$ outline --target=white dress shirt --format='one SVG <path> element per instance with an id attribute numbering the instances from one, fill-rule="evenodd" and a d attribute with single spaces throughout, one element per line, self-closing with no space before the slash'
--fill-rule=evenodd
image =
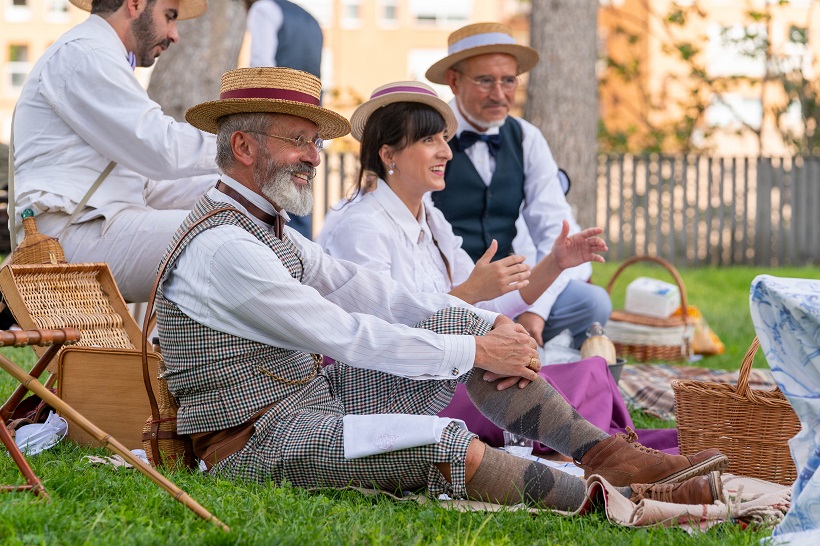
<path id="1" fill-rule="evenodd" d="M 428 198 L 423 204 L 420 218 L 416 218 L 384 180 L 378 180 L 378 188 L 345 205 L 336 207 L 328 213 L 323 229 L 317 240 L 331 256 L 354 262 L 390 276 L 413 292 L 447 292 L 466 281 L 474 268 L 474 264 L 468 254 L 461 248 L 462 238 L 454 235 L 450 224 Z M 516 290 L 497 298 L 476 304 L 477 307 L 514 317 L 529 308 Z M 442 254 L 450 265 L 452 281 L 448 276 Z M 333 218 L 343 215 L 344 221 Z"/>
<path id="2" fill-rule="evenodd" d="M 295 280 L 269 247 L 240 227 L 226 225 L 206 230 L 190 243 L 163 285 L 163 294 L 192 319 L 216 330 L 282 348 L 323 354 L 356 367 L 377 370 L 413 379 L 453 379 L 471 369 L 475 359 L 475 341 L 472 336 L 442 335 L 411 327 L 441 309 L 454 306 L 472 309 L 491 324 L 496 320 L 497 314 L 475 309 L 456 298 L 443 294 L 414 294 L 385 275 L 343 260 L 337 260 L 324 253 L 319 245 L 308 240 L 289 227 L 285 231 L 304 257 L 303 282 Z M 277 214 L 270 202 L 224 174 L 222 180 L 266 212 Z M 213 200 L 228 203 L 243 211 L 244 207 L 216 189 L 207 192 Z M 250 216 L 256 223 L 272 233 L 272 227 Z"/>
<path id="3" fill-rule="evenodd" d="M 270 67 L 277 66 L 275 56 L 278 46 L 278 33 L 284 21 L 284 17 L 280 6 L 271 0 L 257 0 L 249 8 L 246 21 L 246 31 L 251 35 L 250 56 L 249 63 L 251 67 Z"/>
<path id="4" fill-rule="evenodd" d="M 111 160 L 118 164 L 87 203 L 91 208 L 80 220 L 113 214 L 130 204 L 146 205 L 145 189 L 150 180 L 179 180 L 180 185 L 218 172 L 215 163 L 215 137 L 163 114 L 160 105 L 151 100 L 134 75 L 128 61 L 126 48 L 110 24 L 96 14 L 61 36 L 36 63 L 21 92 L 14 120 L 16 201 L 18 210 L 31 207 L 38 214 L 45 212 L 71 212 Z"/>
<path id="5" fill-rule="evenodd" d="M 553 244 L 560 233 L 563 219 L 570 223 L 570 235 L 579 232 L 580 228 L 574 218 L 557 176 L 558 168 L 547 143 L 540 130 L 527 121 L 516 117 L 521 127 L 525 177 L 524 192 L 525 196 L 518 223 L 519 233 L 513 243 L 514 251 L 527 257 L 527 263 L 534 265 L 550 252 Z M 579 266 L 565 270 L 560 275 L 529 310 L 546 319 L 558 296 L 572 279 L 588 280 L 593 272 L 589 262 Z M 465 151 L 486 185 L 490 184 L 495 168 L 495 159 L 489 153 L 487 142 L 479 141 Z M 457 137 L 463 130 L 477 130 L 463 117 L 453 97 L 450 104 L 458 120 Z M 530 241 L 527 241 L 526 233 L 521 234 L 522 220 L 527 229 Z M 484 134 L 497 134 L 500 128 L 489 128 Z"/>

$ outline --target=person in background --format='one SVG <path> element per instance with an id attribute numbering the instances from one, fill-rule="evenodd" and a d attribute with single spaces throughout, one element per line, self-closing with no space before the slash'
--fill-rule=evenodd
<path id="1" fill-rule="evenodd" d="M 246 0 L 248 11 L 246 26 L 250 39 L 250 67 L 281 66 L 305 71 L 321 79 L 321 62 L 323 43 L 323 32 L 317 20 L 308 12 L 300 6 L 287 0 Z M 292 214 L 289 225 L 307 238 L 312 238 L 312 215 L 301 216 Z"/>
<path id="2" fill-rule="evenodd" d="M 456 30 L 449 37 L 448 55 L 431 66 L 426 73 L 427 79 L 435 83 L 448 85 L 454 94 L 451 104 L 458 120 L 457 134 L 449 143 L 453 156 L 445 171 L 446 188 L 432 193 L 432 200 L 452 226 L 455 234 L 463 238 L 463 247 L 474 261 L 478 260 L 495 240 L 498 245 L 496 258 L 503 258 L 513 252 L 512 242 L 516 235 L 516 220 L 522 216 L 537 251 L 536 263 L 549 253 L 555 240 L 560 236 L 565 222 L 569 223 L 571 235 L 580 231 L 559 182 L 557 165 L 541 132 L 525 120 L 510 115 L 519 83 L 518 76 L 530 70 L 538 61 L 538 54 L 533 48 L 516 44 L 508 27 L 498 23 L 477 23 Z M 564 271 L 531 308 L 516 318 L 540 345 L 565 329 L 571 329 L 576 348 L 586 339 L 586 331 L 593 322 L 606 323 L 611 312 L 611 302 L 605 290 L 588 283 L 592 271 L 589 263 Z"/>
<path id="3" fill-rule="evenodd" d="M 206 0 L 70 0 L 79 8 L 92 11 L 90 17 L 61 36 L 35 64 L 20 94 L 13 121 L 15 217 L 17 242 L 23 237 L 19 213 L 32 208 L 41 232 L 59 239 L 69 262 L 108 262 L 123 297 L 130 302 L 146 302 L 160 258 L 174 232 L 218 172 L 213 158 L 216 149 L 214 137 L 164 114 L 159 104 L 151 100 L 133 73 L 135 66 L 148 67 L 179 38 L 176 20 L 197 17 L 207 10 Z"/>

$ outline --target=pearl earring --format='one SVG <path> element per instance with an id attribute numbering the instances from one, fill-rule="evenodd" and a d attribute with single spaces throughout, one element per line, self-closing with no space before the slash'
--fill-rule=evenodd
<path id="1" fill-rule="evenodd" d="M 388 171 L 388 175 L 394 175 L 395 163 L 391 161 L 389 170 Z"/>

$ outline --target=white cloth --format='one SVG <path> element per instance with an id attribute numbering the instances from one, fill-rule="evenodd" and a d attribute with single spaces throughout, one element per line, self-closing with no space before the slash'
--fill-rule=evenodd
<path id="1" fill-rule="evenodd" d="M 806 532 L 816 539 L 820 534 L 820 298 L 820 280 L 778 278 L 770 275 L 759 275 L 751 284 L 750 307 L 755 330 L 775 380 L 800 420 L 801 430 L 789 443 L 798 476 L 792 487 L 791 505 L 784 519 L 773 532 L 773 537 L 783 536 L 782 543 L 793 534 L 795 538 L 805 537 Z"/>
<path id="2" fill-rule="evenodd" d="M 282 9 L 277 3 L 270 0 L 257 0 L 249 8 L 246 21 L 246 31 L 251 36 L 250 55 L 249 65 L 253 67 L 266 66 L 277 66 L 275 57 L 278 46 L 278 33 L 284 21 Z"/>
<path id="3" fill-rule="evenodd" d="M 519 233 L 512 245 L 517 253 L 527 256 L 527 263 L 534 265 L 550 252 L 553 244 L 560 233 L 563 219 L 570 223 L 570 235 L 579 232 L 580 228 L 574 218 L 557 176 L 558 168 L 547 143 L 541 132 L 535 126 L 524 120 L 516 117 L 521 126 L 525 181 L 524 188 L 525 198 L 517 225 Z M 591 265 L 587 263 L 565 270 L 559 276 L 529 310 L 546 319 L 558 296 L 572 279 L 587 281 L 592 273 Z M 486 185 L 490 184 L 495 168 L 495 159 L 489 154 L 487 142 L 479 141 L 465 151 Z M 450 103 L 458 121 L 457 137 L 464 130 L 477 131 L 463 116 L 453 98 Z M 499 128 L 490 128 L 484 134 L 498 134 Z M 526 226 L 528 233 L 522 233 L 522 225 Z M 532 241 L 524 248 L 527 241 L 526 234 Z"/>
<path id="4" fill-rule="evenodd" d="M 379 180 L 377 188 L 346 205 L 339 205 L 328 213 L 330 217 L 344 215 L 344 221 L 326 218 L 324 227 L 317 240 L 331 256 L 354 262 L 391 277 L 413 292 L 447 292 L 466 281 L 475 265 L 461 246 L 462 239 L 454 234 L 443 214 L 427 198 L 423 204 L 421 218 L 417 219 L 384 180 Z M 496 299 L 476 304 L 480 308 L 514 317 L 528 308 L 517 289 Z M 448 277 L 442 253 L 450 265 L 452 282 Z"/>
<path id="5" fill-rule="evenodd" d="M 88 202 L 89 209 L 78 220 L 112 215 L 128 205 L 146 206 L 145 190 L 150 180 L 174 180 L 200 190 L 203 176 L 218 172 L 215 163 L 215 137 L 163 114 L 159 105 L 150 99 L 135 77 L 126 57 L 128 52 L 111 25 L 99 16 L 91 15 L 87 20 L 68 31 L 51 46 L 35 64 L 21 92 L 15 116 L 15 181 L 17 211 L 31 207 L 37 215 L 46 211 L 70 213 L 111 160 L 118 164 Z"/>
<path id="6" fill-rule="evenodd" d="M 368 415 L 344 415 L 343 420 L 344 455 L 347 460 L 440 442 L 443 430 L 451 421 L 456 423 L 464 430 L 468 429 L 462 420 L 426 415 L 390 414 L 372 414 Z"/>
<path id="7" fill-rule="evenodd" d="M 413 294 L 387 276 L 325 254 L 319 246 L 286 226 L 287 235 L 304 256 L 303 283 L 296 281 L 269 248 L 243 229 L 226 225 L 207 230 L 196 237 L 186 249 L 163 285 L 163 294 L 192 319 L 213 329 L 282 348 L 323 354 L 356 367 L 377 370 L 412 379 L 452 379 L 470 370 L 475 359 L 475 339 L 471 336 L 442 335 L 411 327 L 441 309 L 456 306 L 473 310 L 486 321 L 494 323 L 497 314 L 473 308 L 456 298 L 443 294 Z M 271 203 L 224 174 L 222 180 L 263 210 L 276 215 Z M 243 211 L 245 207 L 213 188 L 208 194 L 214 200 L 228 203 Z M 271 227 L 252 217 L 263 228 L 271 231 Z"/>

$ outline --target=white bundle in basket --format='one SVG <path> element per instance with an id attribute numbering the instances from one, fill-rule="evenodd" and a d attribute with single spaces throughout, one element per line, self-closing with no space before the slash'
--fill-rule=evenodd
<path id="1" fill-rule="evenodd" d="M 661 327 L 644 325 L 621 321 L 611 320 L 606 323 L 607 334 L 613 342 L 628 345 L 675 346 L 679 345 L 685 350 L 687 340 L 691 341 L 694 331 L 694 325 L 665 326 Z"/>

